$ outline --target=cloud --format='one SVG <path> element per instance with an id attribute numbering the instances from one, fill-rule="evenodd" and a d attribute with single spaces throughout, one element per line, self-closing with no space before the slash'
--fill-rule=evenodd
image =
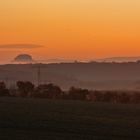
<path id="1" fill-rule="evenodd" d="M 30 49 L 43 47 L 42 45 L 32 44 L 2 44 L 4 45 L 0 45 L 0 49 L 8 49 L 6 48 L 13 49 L 25 49 L 23 48 Z"/>

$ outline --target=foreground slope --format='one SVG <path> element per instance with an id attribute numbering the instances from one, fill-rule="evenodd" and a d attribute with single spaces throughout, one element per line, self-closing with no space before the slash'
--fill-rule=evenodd
<path id="1" fill-rule="evenodd" d="M 90 139 L 99 140 L 140 140 L 140 105 L 120 105 L 100 103 L 96 103 L 76 101 L 60 101 L 33 99 L 22 99 L 14 98 L 16 99 L 8 98 L 0 98 L 0 139 L 3 140 L 9 139 L 22 140 L 43 140 L 50 139 L 55 140 L 53 139 L 59 140 L 63 139 L 74 140 L 82 140 L 82 139 L 86 140 Z"/>

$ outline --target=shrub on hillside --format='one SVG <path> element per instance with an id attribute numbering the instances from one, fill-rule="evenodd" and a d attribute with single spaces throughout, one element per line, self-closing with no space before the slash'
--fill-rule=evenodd
<path id="1" fill-rule="evenodd" d="M 6 84 L 4 82 L 0 82 L 0 96 L 9 96 L 10 94 L 9 95 L 9 91 L 6 87 Z"/>
<path id="2" fill-rule="evenodd" d="M 60 87 L 55 85 L 51 83 L 49 84 L 44 84 L 40 85 L 36 88 L 33 96 L 36 97 L 43 98 L 56 99 L 60 99 L 63 92 L 62 91 Z"/>

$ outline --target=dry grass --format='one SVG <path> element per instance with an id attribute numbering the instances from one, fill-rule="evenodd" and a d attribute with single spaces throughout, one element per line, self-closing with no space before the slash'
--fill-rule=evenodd
<path id="1" fill-rule="evenodd" d="M 14 139 L 15 140 L 75 140 L 133 140 L 140 140 L 140 105 L 126 105 L 116 104 L 96 103 L 76 101 L 60 101 L 33 99 L 9 98 L 0 98 L 0 140 Z"/>

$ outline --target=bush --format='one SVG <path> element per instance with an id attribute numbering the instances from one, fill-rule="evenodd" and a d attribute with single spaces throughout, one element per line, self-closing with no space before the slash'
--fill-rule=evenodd
<path id="1" fill-rule="evenodd" d="M 6 87 L 5 83 L 4 82 L 0 82 L 0 96 L 10 96 L 9 91 Z"/>
<path id="2" fill-rule="evenodd" d="M 34 93 L 34 97 L 46 98 L 53 99 L 60 99 L 62 95 L 63 92 L 62 91 L 60 87 L 50 83 L 51 84 L 46 84 L 40 85 L 36 88 Z"/>

